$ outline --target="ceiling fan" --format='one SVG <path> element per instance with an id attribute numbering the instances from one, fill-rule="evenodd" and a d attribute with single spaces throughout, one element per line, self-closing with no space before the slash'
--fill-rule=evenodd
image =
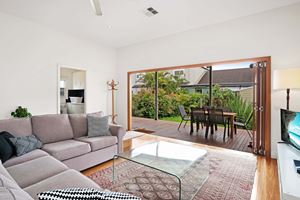
<path id="1" fill-rule="evenodd" d="M 100 4 L 100 0 L 90 0 L 94 11 L 97 16 L 102 16 L 101 5 Z"/>

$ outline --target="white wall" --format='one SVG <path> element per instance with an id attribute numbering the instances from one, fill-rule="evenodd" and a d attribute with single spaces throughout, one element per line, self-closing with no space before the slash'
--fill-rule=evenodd
<path id="1" fill-rule="evenodd" d="M 109 113 L 110 101 L 109 93 L 105 82 L 115 77 L 116 57 L 116 50 L 102 46 L 67 35 L 35 23 L 11 16 L 0 13 L 0 95 L 1 99 L 0 104 L 0 118 L 5 118 L 9 117 L 11 111 L 19 105 L 27 107 L 32 114 L 36 114 L 57 113 L 57 85 L 58 81 L 57 72 L 57 68 L 58 64 L 66 65 L 85 69 L 87 72 L 87 112 L 92 112 L 102 110 Z"/>
<path id="2" fill-rule="evenodd" d="M 127 98 L 126 87 L 127 72 L 133 70 L 160 67 L 174 66 L 199 63 L 265 56 L 272 56 L 272 69 L 283 67 L 300 67 L 300 4 L 296 4 L 291 6 L 285 7 L 267 12 L 234 20 L 232 21 L 206 27 L 150 41 L 119 49 L 117 55 L 118 67 L 117 76 L 120 83 L 118 102 L 118 112 L 119 116 L 118 121 L 125 126 L 127 126 L 127 111 L 126 100 Z M 272 156 L 276 157 L 276 142 L 280 140 L 279 108 L 285 107 L 285 91 L 272 91 L 272 101 L 271 105 L 272 109 Z M 291 99 L 291 109 L 296 110 L 300 110 L 300 93 L 292 90 Z"/>

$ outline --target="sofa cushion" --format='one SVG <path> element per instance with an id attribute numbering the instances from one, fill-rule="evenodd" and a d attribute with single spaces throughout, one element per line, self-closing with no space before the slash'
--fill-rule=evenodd
<path id="1" fill-rule="evenodd" d="M 10 119 L 0 120 L 0 131 L 6 131 L 10 133 L 15 136 L 27 136 L 32 134 L 31 118 L 16 118 L 14 119 Z"/>
<path id="2" fill-rule="evenodd" d="M 42 149 L 49 153 L 49 154 L 62 161 L 65 160 L 75 157 L 91 152 L 91 148 L 89 144 L 82 142 L 74 140 L 64 140 L 66 141 L 55 142 L 57 143 L 52 143 L 44 145 Z"/>
<path id="3" fill-rule="evenodd" d="M 24 188 L 25 191 L 31 195 L 34 199 L 38 199 L 37 193 L 38 194 L 47 191 L 57 189 L 74 188 L 72 187 L 90 188 L 101 189 L 97 184 L 90 179 L 83 175 L 81 173 L 74 170 L 68 170 L 63 172 L 37 183 L 26 188 Z"/>
<path id="4" fill-rule="evenodd" d="M 4 163 L 2 164 L 6 167 L 8 167 L 22 163 L 38 158 L 45 156 L 46 156 L 50 155 L 44 151 L 40 150 L 41 149 L 38 149 L 34 150 L 21 156 L 17 157 L 15 156 L 10 159 Z"/>
<path id="5" fill-rule="evenodd" d="M 32 118 L 32 122 L 33 132 L 44 144 L 49 143 L 51 143 L 65 140 L 74 138 L 73 137 L 73 132 L 69 119 L 68 115 L 64 114 L 60 115 L 54 114 L 56 115 L 49 115 L 33 116 Z"/>
<path id="6" fill-rule="evenodd" d="M 18 137 L 10 138 L 9 139 L 15 147 L 16 153 L 17 156 L 21 156 L 32 151 L 36 149 L 40 149 L 42 146 L 43 145 L 41 141 L 34 135 L 29 135 L 31 136 L 22 136 Z"/>
<path id="7" fill-rule="evenodd" d="M 33 198 L 28 195 L 30 194 L 28 194 L 20 188 L 14 188 L 0 187 L 0 199 L 3 200 L 33 200 Z"/>
<path id="8" fill-rule="evenodd" d="M 118 140 L 116 136 L 103 136 L 99 137 L 90 137 L 92 138 L 84 137 L 79 138 L 75 139 L 90 144 L 92 151 L 94 151 L 102 149 L 117 144 Z"/>
<path id="9" fill-rule="evenodd" d="M 19 185 L 22 188 L 27 187 L 38 182 L 55 175 L 68 169 L 67 166 L 50 156 L 44 156 L 46 157 L 42 157 L 26 162 L 6 168 L 9 173 Z"/>
<path id="10" fill-rule="evenodd" d="M 87 115 L 85 114 L 69 114 L 69 119 L 73 130 L 74 136 L 74 138 L 78 138 L 81 137 L 86 136 L 88 132 L 88 128 Z M 96 116 L 101 117 L 104 115 L 102 111 L 98 112 L 87 114 L 91 116 Z"/>
<path id="11" fill-rule="evenodd" d="M 74 158 L 63 161 L 63 163 L 69 167 L 70 168 L 78 171 L 82 171 L 88 168 L 95 166 L 112 159 L 117 153 L 117 145 L 115 145 L 99 150 L 91 152 Z"/>
<path id="12" fill-rule="evenodd" d="M 11 180 L 14 182 L 15 182 L 15 181 L 5 168 L 2 163 L 0 159 L 0 175 L 2 175 Z"/>
<path id="13" fill-rule="evenodd" d="M 72 128 L 73 128 L 74 138 L 78 138 L 84 136 L 86 136 L 88 131 L 87 124 L 87 118 L 85 114 L 70 114 L 69 117 Z"/>
<path id="14" fill-rule="evenodd" d="M 31 196 L 21 189 L 15 182 L 0 174 L 0 199 L 3 200 L 32 200 Z"/>

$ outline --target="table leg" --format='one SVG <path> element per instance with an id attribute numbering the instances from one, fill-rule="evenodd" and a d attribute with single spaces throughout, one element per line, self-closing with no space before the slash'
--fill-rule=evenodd
<path id="1" fill-rule="evenodd" d="M 190 135 L 194 134 L 193 133 L 193 119 L 191 119 L 190 130 Z"/>
<path id="2" fill-rule="evenodd" d="M 182 198 L 182 185 L 181 180 L 178 176 L 177 178 L 179 183 L 179 200 L 183 199 Z"/>
<path id="3" fill-rule="evenodd" d="M 230 119 L 231 130 L 230 137 L 233 138 L 234 128 L 234 116 L 231 116 Z"/>
<path id="4" fill-rule="evenodd" d="M 112 181 L 115 182 L 115 159 L 116 159 L 119 157 L 115 155 L 113 158 L 113 169 L 112 173 L 113 171 L 112 175 L 113 177 L 112 176 Z"/>

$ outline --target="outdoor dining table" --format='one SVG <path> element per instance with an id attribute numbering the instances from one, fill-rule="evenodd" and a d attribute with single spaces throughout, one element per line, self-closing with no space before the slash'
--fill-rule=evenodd
<path id="1" fill-rule="evenodd" d="M 224 119 L 225 118 L 229 118 L 230 124 L 230 138 L 233 138 L 234 128 L 234 121 L 237 115 L 237 113 L 233 112 L 223 112 Z M 190 132 L 193 133 L 193 126 L 194 120 L 193 122 L 193 117 L 191 117 L 191 128 Z M 208 114 L 207 110 L 205 113 L 208 115 Z M 195 112 L 197 112 L 196 110 Z"/>

